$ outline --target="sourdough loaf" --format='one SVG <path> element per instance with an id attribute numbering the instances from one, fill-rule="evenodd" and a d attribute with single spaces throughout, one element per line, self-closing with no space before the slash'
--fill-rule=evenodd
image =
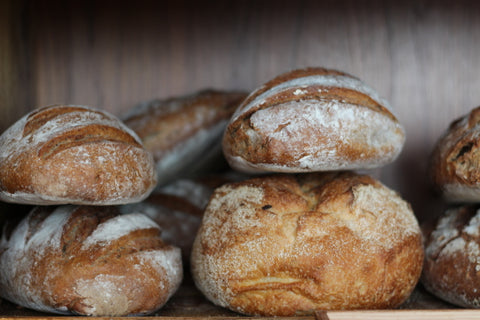
<path id="1" fill-rule="evenodd" d="M 319 68 L 296 70 L 280 75 L 252 92 L 241 104 L 232 117 L 226 129 L 223 139 L 223 150 L 227 160 L 234 169 L 249 172 L 303 172 L 351 169 L 368 169 L 382 166 L 391 162 L 398 156 L 403 146 L 405 137 L 404 129 L 390 109 L 389 103 L 363 82 L 355 77 L 339 71 Z"/>
<path id="2" fill-rule="evenodd" d="M 480 205 L 471 205 L 463 205 L 449 208 L 444 214 L 439 217 L 434 225 L 425 235 L 425 261 L 421 281 L 425 288 L 430 292 L 443 300 L 462 307 L 473 308 L 480 308 Z"/>
<path id="3" fill-rule="evenodd" d="M 0 199 L 9 202 L 44 205 L 66 204 L 110 205 L 141 201 L 152 191 L 156 184 L 156 176 L 152 155 L 144 149 L 140 140 L 133 131 L 128 128 L 115 117 L 105 112 L 82 106 L 70 106 L 56 105 L 35 110 L 20 119 L 0 136 Z"/>
<path id="4" fill-rule="evenodd" d="M 467 114 L 452 122 L 442 135 L 438 140 L 432 153 L 429 166 L 430 175 L 434 188 L 443 198 L 449 202 L 480 202 L 480 124 L 480 106 L 472 110 Z"/>
<path id="5" fill-rule="evenodd" d="M 413 290 L 419 278 L 423 261 L 423 251 L 421 233 L 416 219 L 409 205 L 396 193 L 370 177 L 346 172 L 342 173 L 313 173 L 298 175 L 279 175 L 259 177 L 236 183 L 227 184 L 215 190 L 207 207 L 192 250 L 191 264 L 194 281 L 207 298 L 216 304 L 240 313 L 251 315 L 284 316 L 311 314 L 316 310 L 351 309 L 395 308 L 405 301 Z"/>
<path id="6" fill-rule="evenodd" d="M 51 313 L 102 316 L 120 316 L 138 314 L 149 314 L 162 307 L 172 294 L 177 290 L 182 278 L 182 266 L 180 249 L 164 244 L 160 236 L 160 230 L 157 224 L 143 214 L 133 213 L 120 215 L 116 207 L 74 206 L 46 206 L 33 208 L 29 215 L 14 228 L 3 233 L 0 242 L 0 293 L 3 298 L 28 308 Z"/>
<path id="7" fill-rule="evenodd" d="M 217 171 L 219 167 L 223 168 L 227 167 L 221 148 L 221 140 L 226 125 L 229 119 L 242 99 L 247 95 L 242 92 L 212 90 L 204 90 L 187 95 L 173 97 L 162 100 L 158 99 L 145 102 L 135 107 L 126 115 L 122 118 L 125 124 L 135 131 L 141 139 L 146 149 L 152 152 L 155 160 L 159 184 L 163 185 L 180 178 L 189 178 L 210 171 Z"/>

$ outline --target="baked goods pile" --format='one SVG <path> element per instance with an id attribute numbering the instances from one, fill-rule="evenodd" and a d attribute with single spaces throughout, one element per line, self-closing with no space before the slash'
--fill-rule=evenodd
<path id="1" fill-rule="evenodd" d="M 27 216 L 16 225 L 4 225 L 0 245 L 0 293 L 2 297 L 22 306 L 42 311 L 67 314 L 109 316 L 151 313 L 160 308 L 179 287 L 183 274 L 180 249 L 163 242 L 159 225 L 145 215 L 134 212 L 120 213 L 116 206 L 141 201 L 147 197 L 156 185 L 156 173 L 152 155 L 144 148 L 138 136 L 115 117 L 102 111 L 82 106 L 51 106 L 32 111 L 4 132 L 0 139 L 0 164 L 2 171 L 0 179 L 0 196 L 2 200 L 17 203 L 35 205 Z"/>
<path id="2" fill-rule="evenodd" d="M 190 272 L 197 287 L 212 303 L 246 315 L 286 316 L 312 313 L 316 310 L 395 308 L 408 298 L 420 277 L 424 256 L 421 231 L 411 207 L 399 194 L 372 177 L 353 171 L 380 168 L 394 161 L 401 152 L 406 134 L 387 102 L 361 80 L 340 71 L 318 68 L 307 68 L 282 74 L 250 93 L 207 90 L 188 95 L 149 101 L 133 108 L 120 120 L 102 111 L 80 106 L 53 106 L 34 111 L 18 121 L 0 137 L 0 164 L 5 173 L 0 179 L 0 197 L 3 201 L 36 205 L 19 224 L 5 227 L 0 244 L 0 295 L 22 306 L 48 312 L 103 316 L 150 314 L 161 308 L 179 287 L 184 271 Z"/>
<path id="3" fill-rule="evenodd" d="M 422 284 L 433 294 L 446 301 L 459 306 L 473 308 L 480 308 L 480 200 L 480 151 L 479 146 L 480 126 L 480 106 L 473 109 L 467 114 L 452 122 L 437 142 L 431 156 L 429 168 L 432 185 L 440 196 L 450 205 L 433 223 L 425 228 L 425 266 L 422 276 Z"/>

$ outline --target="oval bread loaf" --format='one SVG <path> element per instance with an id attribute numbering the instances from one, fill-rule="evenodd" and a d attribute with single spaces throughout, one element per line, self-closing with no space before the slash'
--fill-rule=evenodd
<path id="1" fill-rule="evenodd" d="M 338 71 L 319 68 L 311 68 L 300 70 L 295 70 L 281 75 L 268 82 L 250 94 L 238 108 L 227 126 L 223 140 L 223 149 L 227 160 L 233 168 L 247 172 L 304 172 L 352 169 L 368 169 L 382 166 L 391 162 L 398 156 L 403 146 L 405 138 L 404 129 L 390 110 L 388 102 L 380 98 L 376 92 L 358 79 Z"/>
<path id="2" fill-rule="evenodd" d="M 409 205 L 394 192 L 370 177 L 357 175 L 353 173 L 312 173 L 300 175 L 279 175 L 259 177 L 241 182 L 228 184 L 216 189 L 207 207 L 193 247 L 191 261 L 193 278 L 198 288 L 214 303 L 240 313 L 251 315 L 288 316 L 303 314 L 313 314 L 315 310 L 394 308 L 406 300 L 413 290 L 420 276 L 423 260 L 422 236 L 417 221 Z"/>
<path id="3" fill-rule="evenodd" d="M 227 166 L 222 153 L 221 140 L 226 124 L 238 105 L 247 95 L 242 92 L 211 90 L 204 90 L 189 95 L 173 97 L 168 99 L 148 101 L 134 108 L 123 119 L 124 123 L 137 133 L 141 139 L 146 149 L 152 152 L 155 160 L 159 184 L 163 185 L 180 178 L 189 178 L 210 171 L 218 171 L 218 167 L 223 168 Z"/>
<path id="4" fill-rule="evenodd" d="M 182 279 L 182 266 L 180 249 L 164 244 L 160 236 L 160 229 L 153 221 L 143 214 L 135 213 L 120 215 L 115 207 L 75 206 L 45 206 L 34 208 L 26 218 L 11 231 L 3 234 L 0 243 L 0 292 L 3 298 L 25 307 L 45 312 L 100 316 L 120 316 L 138 314 L 149 314 L 159 309 L 177 289 Z"/>
<path id="5" fill-rule="evenodd" d="M 43 205 L 67 204 L 110 205 L 141 201 L 152 191 L 156 184 L 156 176 L 152 155 L 144 149 L 141 142 L 136 134 L 113 116 L 105 112 L 82 106 L 63 106 L 59 105 L 37 109 L 26 115 L 4 132 L 0 138 L 0 199 L 9 202 Z"/>
<path id="6" fill-rule="evenodd" d="M 461 307 L 472 308 L 480 308 L 480 207 L 476 205 L 464 205 L 450 208 L 439 218 L 434 226 L 425 236 L 425 263 L 421 281 L 425 288 L 430 292 L 441 299 Z"/>
<path id="7" fill-rule="evenodd" d="M 438 140 L 432 153 L 429 166 L 430 174 L 434 188 L 443 198 L 449 202 L 480 202 L 480 107 L 472 109 L 470 113 L 452 122 L 445 132 Z"/>

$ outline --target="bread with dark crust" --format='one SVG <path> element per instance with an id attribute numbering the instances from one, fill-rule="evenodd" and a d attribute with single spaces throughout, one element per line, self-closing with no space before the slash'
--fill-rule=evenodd
<path id="1" fill-rule="evenodd" d="M 232 167 L 238 170 L 248 172 L 304 172 L 363 169 L 379 167 L 394 161 L 404 147 L 405 131 L 390 109 L 389 103 L 363 82 L 355 77 L 339 71 L 320 68 L 307 68 L 293 71 L 280 75 L 252 92 L 240 105 L 228 124 L 223 139 L 223 150 L 227 160 Z"/>
<path id="2" fill-rule="evenodd" d="M 206 209 L 203 220 L 193 246 L 191 261 L 193 278 L 197 286 L 209 300 L 216 304 L 246 315 L 279 316 L 289 316 L 313 313 L 318 310 L 395 308 L 408 298 L 420 278 L 423 260 L 422 237 L 418 223 L 409 205 L 398 194 L 371 177 L 346 172 L 342 173 L 313 173 L 297 175 L 278 175 L 259 177 L 241 182 L 228 184 L 216 189 Z"/>
<path id="3" fill-rule="evenodd" d="M 458 306 L 469 308 L 480 308 L 480 213 L 478 204 L 450 207 L 444 214 L 439 217 L 434 225 L 425 235 L 425 261 L 421 281 L 425 288 L 430 292 L 441 299 Z"/>
<path id="4" fill-rule="evenodd" d="M 120 215 L 116 207 L 110 206 L 45 206 L 33 208 L 29 215 L 10 231 L 3 233 L 0 243 L 0 293 L 2 297 L 21 306 L 45 312 L 99 316 L 117 316 L 149 314 L 159 309 L 179 287 L 183 274 L 180 249 L 167 245 L 162 241 L 159 226 L 143 214 L 133 213 Z"/>
<path id="5" fill-rule="evenodd" d="M 125 124 L 137 133 L 145 146 L 154 156 L 160 186 L 181 178 L 190 178 L 209 171 L 215 171 L 216 166 L 227 166 L 222 154 L 221 143 L 222 136 L 226 125 L 236 108 L 248 94 L 238 91 L 203 90 L 187 95 L 171 97 L 167 99 L 157 99 L 145 102 L 133 108 L 122 118 Z"/>
<path id="6" fill-rule="evenodd" d="M 431 180 L 435 189 L 443 198 L 449 202 L 480 202 L 480 106 L 473 109 L 466 115 L 452 122 L 442 135 L 438 140 L 432 153 L 429 166 Z"/>
<path id="7" fill-rule="evenodd" d="M 152 191 L 156 184 L 156 175 L 152 155 L 145 150 L 138 136 L 117 118 L 103 111 L 83 106 L 55 105 L 34 110 L 16 122 L 0 136 L 0 199 L 9 202 L 38 205 L 76 204 L 93 205 L 106 205 L 121 204 L 141 201 Z"/>

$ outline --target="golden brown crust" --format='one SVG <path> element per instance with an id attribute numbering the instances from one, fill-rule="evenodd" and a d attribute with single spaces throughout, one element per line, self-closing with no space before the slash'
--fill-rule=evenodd
<path id="1" fill-rule="evenodd" d="M 478 289 L 480 285 L 480 217 L 478 205 L 465 205 L 448 209 L 436 222 L 431 229 L 425 236 L 425 262 L 421 280 L 426 289 L 441 299 L 456 305 L 469 308 L 480 308 L 480 302 Z"/>
<path id="2" fill-rule="evenodd" d="M 449 127 L 439 139 L 436 144 L 431 156 L 429 168 L 430 172 L 430 176 L 434 187 L 446 200 L 454 202 L 478 202 L 480 199 L 480 145 L 478 137 L 480 133 L 480 107 L 477 107 L 468 114 L 452 122 Z"/>
<path id="3" fill-rule="evenodd" d="M 289 72 L 278 76 L 250 94 L 239 106 L 226 129 L 223 139 L 223 149 L 227 159 L 233 168 L 246 172 L 254 171 L 307 172 L 376 167 L 391 162 L 398 154 L 403 146 L 404 132 L 398 121 L 388 108 L 387 102 L 379 97 L 374 91 L 358 79 L 339 71 L 319 68 L 309 68 Z"/>
<path id="4" fill-rule="evenodd" d="M 139 314 L 148 314 L 160 308 L 179 286 L 182 276 L 182 269 L 179 249 L 164 244 L 160 236 L 160 228 L 143 215 L 120 215 L 116 207 L 71 206 L 49 207 L 36 207 L 17 228 L 9 238 L 3 237 L 1 244 L 0 263 L 2 267 L 0 282 L 0 291 L 3 297 L 13 302 L 29 308 L 48 312 L 104 316 Z"/>
<path id="5" fill-rule="evenodd" d="M 233 91 L 204 90 L 189 95 L 173 97 L 168 99 L 148 101 L 132 109 L 129 115 L 124 117 L 123 122 L 137 133 L 141 139 L 146 149 L 152 153 L 157 167 L 159 184 L 165 184 L 179 178 L 189 177 L 198 172 L 204 172 L 212 166 L 225 162 L 221 150 L 221 138 L 227 122 L 240 102 L 246 97 L 246 93 Z"/>
<path id="6" fill-rule="evenodd" d="M 420 230 L 409 205 L 394 192 L 388 189 L 372 178 L 351 173 L 334 173 L 328 174 L 280 175 L 256 178 L 218 188 L 212 196 L 193 247 L 191 262 L 194 280 L 202 292 L 214 303 L 244 314 L 289 316 L 297 314 L 312 314 L 315 310 L 336 309 L 389 308 L 397 307 L 410 295 L 418 280 L 422 268 L 423 254 Z"/>
<path id="7" fill-rule="evenodd" d="M 140 201 L 148 195 L 156 184 L 156 175 L 152 156 L 143 147 L 139 138 L 116 118 L 104 112 L 81 106 L 64 106 L 56 105 L 35 110 L 18 121 L 0 137 L 0 170 L 5 173 L 0 177 L 0 198 L 5 201 L 32 204 L 81 204 L 108 205 Z"/>

